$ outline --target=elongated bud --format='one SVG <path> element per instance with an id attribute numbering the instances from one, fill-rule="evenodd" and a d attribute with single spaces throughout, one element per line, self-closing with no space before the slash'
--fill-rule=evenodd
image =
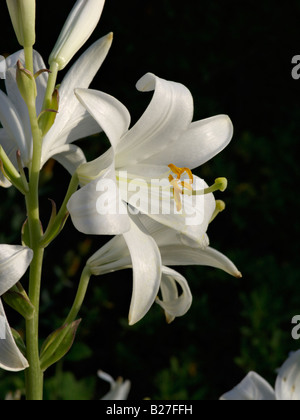
<path id="1" fill-rule="evenodd" d="M 43 372 L 47 370 L 50 366 L 56 363 L 69 352 L 73 344 L 77 330 L 81 321 L 80 319 L 69 324 L 67 324 L 55 331 L 47 338 L 42 347 L 41 352 L 40 362 L 41 368 Z"/>
<path id="2" fill-rule="evenodd" d="M 91 35 L 98 23 L 101 16 L 105 1 L 106 0 L 77 0 L 62 30 L 55 46 L 49 58 L 49 63 L 51 67 L 55 62 L 59 70 L 63 70 L 77 52 L 81 48 Z"/>
<path id="3" fill-rule="evenodd" d="M 28 105 L 32 104 L 35 100 L 37 96 L 37 90 L 36 85 L 35 78 L 30 71 L 25 69 L 20 61 L 18 61 L 17 64 L 17 69 L 16 78 L 18 87 L 23 99 L 24 99 L 25 103 Z"/>
<path id="4" fill-rule="evenodd" d="M 24 47 L 32 47 L 35 43 L 35 27 L 36 5 L 35 0 L 6 0 L 9 12 L 16 36 L 20 45 Z"/>

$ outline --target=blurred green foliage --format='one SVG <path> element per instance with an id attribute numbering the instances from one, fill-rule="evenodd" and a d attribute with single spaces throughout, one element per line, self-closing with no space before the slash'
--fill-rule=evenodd
<path id="1" fill-rule="evenodd" d="M 89 43 L 112 30 L 115 34 L 114 46 L 92 86 L 114 95 L 128 107 L 135 121 L 143 112 L 151 96 L 137 93 L 133 85 L 148 70 L 162 77 L 180 82 L 189 87 L 195 99 L 195 120 L 221 113 L 229 114 L 235 127 L 234 139 L 227 149 L 200 169 L 198 173 L 210 183 L 220 175 L 229 179 L 229 189 L 220 197 L 226 201 L 227 208 L 210 227 L 211 245 L 228 255 L 243 273 L 243 280 L 238 280 L 216 270 L 202 267 L 181 269 L 189 282 L 194 298 L 193 306 L 188 314 L 170 325 L 166 325 L 162 311 L 155 306 L 139 324 L 129 327 L 126 319 L 130 301 L 132 276 L 130 271 L 93 279 L 84 308 L 81 313 L 82 320 L 75 345 L 64 361 L 46 373 L 46 399 L 98 399 L 108 391 L 108 385 L 97 379 L 96 372 L 101 368 L 116 377 L 120 375 L 132 381 L 131 399 L 215 399 L 238 383 L 249 370 L 255 370 L 273 384 L 276 376 L 275 371 L 285 360 L 289 352 L 299 348 L 299 343 L 291 338 L 291 318 L 300 312 L 299 222 L 299 159 L 297 154 L 300 131 L 299 81 L 291 79 L 291 58 L 300 52 L 299 26 L 300 4 L 298 0 L 277 4 L 270 1 L 194 1 L 176 2 L 169 0 L 107 0 L 102 20 Z M 45 338 L 61 324 L 74 297 L 81 269 L 86 259 L 109 238 L 81 236 L 69 223 L 58 241 L 47 249 L 43 284 L 40 334 Z M 62 3 L 54 1 L 46 7 L 38 4 L 37 49 L 47 58 L 73 1 L 69 0 Z M 21 226 L 25 218 L 24 206 L 17 192 L 1 190 L 0 243 L 19 243 Z M 68 183 L 68 175 L 59 166 L 50 163 L 43 172 L 41 202 L 45 225 L 51 210 L 48 198 L 61 202 Z M 11 53 L 18 49 L 3 3 L 1 13 L 0 54 Z M 0 399 L 8 392 L 23 388 L 23 376 L 0 371 Z M 81 144 L 90 159 L 106 150 L 107 141 L 99 135 Z M 23 322 L 8 309 L 9 321 L 22 332 Z"/>

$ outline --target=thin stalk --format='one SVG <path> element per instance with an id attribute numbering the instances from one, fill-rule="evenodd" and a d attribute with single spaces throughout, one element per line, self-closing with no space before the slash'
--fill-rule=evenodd
<path id="1" fill-rule="evenodd" d="M 54 63 L 51 64 L 49 76 L 48 80 L 47 89 L 45 95 L 43 106 L 42 110 L 45 110 L 51 108 L 51 106 L 52 96 L 56 86 L 57 77 L 58 73 L 58 64 L 54 62 Z"/>
<path id="2" fill-rule="evenodd" d="M 79 285 L 75 299 L 72 307 L 67 318 L 66 319 L 64 324 L 66 325 L 70 324 L 75 321 L 81 308 L 85 298 L 89 283 L 92 274 L 89 268 L 86 266 L 83 271 L 81 277 Z"/>
<path id="3" fill-rule="evenodd" d="M 31 72 L 32 74 L 34 73 L 33 64 L 33 47 L 31 46 L 27 47 L 24 47 L 25 61 L 25 68 Z"/>

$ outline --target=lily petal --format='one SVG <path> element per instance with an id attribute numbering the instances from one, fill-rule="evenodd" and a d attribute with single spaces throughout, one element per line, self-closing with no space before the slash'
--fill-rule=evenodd
<path id="1" fill-rule="evenodd" d="M 173 322 L 176 317 L 182 316 L 186 314 L 190 308 L 192 303 L 192 295 L 188 284 L 186 280 L 182 275 L 175 271 L 167 267 L 163 266 L 162 271 L 162 278 L 161 283 L 162 301 L 158 297 L 156 301 L 165 311 L 167 322 L 169 323 Z M 179 297 L 178 289 L 176 283 L 178 283 L 182 290 L 182 293 Z"/>
<path id="2" fill-rule="evenodd" d="M 203 249 L 177 245 L 173 246 L 172 245 L 168 246 L 164 246 L 160 247 L 163 263 L 163 264 L 172 266 L 185 265 L 199 265 L 208 266 L 221 269 L 234 277 L 240 278 L 243 276 L 240 272 L 230 259 L 228 259 L 225 255 L 214 249 L 210 247 Z"/>
<path id="3" fill-rule="evenodd" d="M 131 382 L 128 380 L 124 381 L 120 376 L 117 380 L 115 380 L 108 374 L 104 372 L 99 370 L 98 373 L 98 377 L 104 380 L 109 383 L 111 388 L 109 392 L 103 397 L 102 396 L 101 400 L 127 400 L 130 390 L 131 386 Z"/>
<path id="4" fill-rule="evenodd" d="M 103 173 L 100 179 L 96 179 L 85 186 L 75 193 L 70 199 L 67 207 L 72 219 L 74 225 L 81 233 L 96 235 L 117 235 L 129 230 L 130 225 L 126 207 L 120 198 L 114 168 L 114 163 L 111 164 Z"/>
<path id="5" fill-rule="evenodd" d="M 32 260 L 33 256 L 33 251 L 26 247 L 20 246 L 4 245 L 0 245 L 0 296 L 7 292 L 8 290 L 18 282 L 27 270 Z"/>
<path id="6" fill-rule="evenodd" d="M 88 88 L 93 79 L 104 61 L 108 53 L 112 43 L 112 34 L 109 34 L 96 42 L 79 58 L 66 75 L 59 89 L 60 99 L 59 111 L 54 125 L 44 138 L 43 145 L 43 162 L 48 161 L 48 156 L 52 150 L 66 143 L 70 143 L 81 138 L 90 136 L 101 131 L 96 121 L 88 116 L 86 111 L 78 101 L 74 93 L 75 88 Z"/>
<path id="7" fill-rule="evenodd" d="M 180 84 L 161 79 L 150 73 L 148 73 L 138 82 L 137 86 L 138 90 L 145 92 L 155 90 L 151 103 L 144 114 L 136 124 L 124 137 L 118 149 L 118 154 L 116 160 L 116 166 L 119 168 L 140 163 L 157 154 L 162 153 L 166 159 L 171 146 L 178 140 L 191 123 L 193 116 L 193 101 L 191 93 L 187 88 Z M 164 161 L 165 166 L 172 163 Z"/>
<path id="8" fill-rule="evenodd" d="M 86 160 L 85 156 L 83 152 L 79 147 L 74 145 L 66 144 L 55 150 L 56 154 L 55 154 L 51 157 L 56 160 L 72 175 L 73 175 L 78 167 L 86 162 Z"/>
<path id="9" fill-rule="evenodd" d="M 0 368 L 10 371 L 16 372 L 21 371 L 29 367 L 29 365 L 27 361 L 18 348 L 16 344 L 12 335 L 11 330 L 7 321 L 6 317 L 2 303 L 0 298 Z"/>
<path id="10" fill-rule="evenodd" d="M 123 135 L 127 131 L 130 124 L 130 115 L 125 106 L 121 104 L 118 100 L 111 96 L 99 91 L 92 90 L 76 89 L 76 96 L 82 104 L 98 123 L 109 139 L 114 150 L 116 149 Z"/>
<path id="11" fill-rule="evenodd" d="M 22 122 L 16 108 L 10 99 L 0 89 L 0 121 L 7 134 L 17 149 L 19 149 L 24 160 L 28 158 L 26 145 L 26 141 L 22 127 Z"/>
<path id="12" fill-rule="evenodd" d="M 175 147 L 170 147 L 168 151 L 168 160 L 178 167 L 186 167 L 193 169 L 200 166 L 210 160 L 224 149 L 228 145 L 232 138 L 233 134 L 233 126 L 231 121 L 227 115 L 219 115 L 213 117 L 192 123 L 188 129 L 183 134 L 180 138 Z M 166 155 L 158 153 L 145 161 L 149 164 L 155 163 L 158 164 L 166 164 Z"/>
<path id="13" fill-rule="evenodd" d="M 147 230 L 153 237 L 160 248 L 163 264 L 169 266 L 203 265 L 221 269 L 226 272 L 238 278 L 242 277 L 242 275 L 234 264 L 225 255 L 214 249 L 208 246 L 209 241 L 206 235 L 203 238 L 203 242 L 200 246 L 194 241 L 187 242 L 187 239 L 181 235 L 175 230 L 165 226 L 144 215 L 139 215 L 139 218 Z"/>
<path id="14" fill-rule="evenodd" d="M 159 290 L 161 278 L 161 259 L 159 250 L 154 240 L 146 231 L 141 224 L 136 219 L 135 224 L 131 219 L 131 228 L 128 232 L 124 233 L 124 238 L 128 247 L 131 256 L 133 271 L 133 291 L 129 314 L 129 324 L 133 325 L 142 319 L 149 310 L 154 302 Z"/>
<path id="15" fill-rule="evenodd" d="M 136 217 L 130 219 L 131 227 L 129 231 L 120 236 L 114 238 L 97 252 L 93 257 L 91 257 L 87 264 L 94 275 L 98 275 L 133 267 L 133 290 L 129 316 L 129 324 L 133 325 L 143 318 L 154 302 L 159 290 L 161 279 L 161 259 L 159 250 L 154 240 L 145 229 Z"/>
<path id="16" fill-rule="evenodd" d="M 277 400 L 300 400 L 300 350 L 293 353 L 283 365 L 280 370 L 276 381 L 275 390 Z"/>
<path id="17" fill-rule="evenodd" d="M 128 247 L 124 238 L 123 235 L 115 236 L 115 237 L 102 247 L 88 260 L 87 265 L 90 269 L 93 275 L 98 276 L 105 274 L 114 272 L 125 269 L 132 268 L 132 263 Z"/>
<path id="18" fill-rule="evenodd" d="M 149 216 L 153 220 L 177 231 L 181 234 L 191 239 L 199 244 L 203 243 L 202 242 L 215 208 L 215 200 L 213 194 L 199 195 L 198 196 L 185 194 L 179 197 L 182 201 L 182 210 L 177 211 L 176 204 L 173 191 L 167 178 L 162 180 L 156 179 L 149 180 L 141 178 L 140 180 L 134 175 L 129 176 L 134 179 L 130 184 L 130 188 L 124 183 L 119 184 L 123 200 L 142 213 Z M 206 183 L 198 177 L 194 177 L 194 182 L 195 190 L 201 190 L 208 187 Z"/>
<path id="19" fill-rule="evenodd" d="M 14 144 L 8 136 L 5 130 L 6 129 L 1 128 L 0 131 L 0 144 L 3 148 L 5 152 L 10 159 L 13 163 L 16 163 L 16 155 L 17 149 Z M 0 186 L 5 188 L 9 188 L 12 185 L 3 174 L 1 170 L 0 171 Z"/>
<path id="20" fill-rule="evenodd" d="M 260 376 L 254 372 L 250 372 L 246 377 L 239 385 L 229 392 L 225 394 L 221 397 L 221 400 L 237 400 L 235 401 L 256 400 L 260 401 L 263 400 L 267 400 L 271 401 L 276 400 L 274 391 L 270 385 Z"/>

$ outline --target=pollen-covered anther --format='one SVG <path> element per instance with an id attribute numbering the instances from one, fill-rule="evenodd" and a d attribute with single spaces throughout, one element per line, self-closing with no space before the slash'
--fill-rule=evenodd
<path id="1" fill-rule="evenodd" d="M 180 168 L 172 164 L 168 165 L 168 166 L 175 175 L 177 175 L 177 178 L 174 178 L 173 175 L 169 175 L 169 181 L 173 188 L 174 199 L 176 204 L 177 211 L 180 211 L 182 208 L 182 204 L 180 195 L 184 195 L 186 193 L 185 189 L 191 192 L 193 191 L 192 183 L 193 185 L 194 179 L 193 174 L 189 168 Z M 184 174 L 188 175 L 189 179 L 183 180 L 181 178 Z"/>

